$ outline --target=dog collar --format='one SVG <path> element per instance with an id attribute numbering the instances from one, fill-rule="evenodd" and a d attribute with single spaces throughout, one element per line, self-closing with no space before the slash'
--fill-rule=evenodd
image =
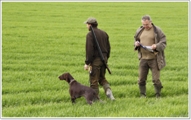
<path id="1" fill-rule="evenodd" d="M 72 79 L 69 84 L 70 84 L 76 80 Z"/>

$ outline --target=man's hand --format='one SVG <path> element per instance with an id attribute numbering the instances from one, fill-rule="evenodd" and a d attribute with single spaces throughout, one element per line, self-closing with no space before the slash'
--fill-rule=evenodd
<path id="1" fill-rule="evenodd" d="M 156 48 L 156 44 L 154 44 L 151 46 L 152 50 L 155 50 Z"/>
<path id="2" fill-rule="evenodd" d="M 88 70 L 88 66 L 89 67 L 86 63 L 84 66 L 84 70 Z"/>
<path id="3" fill-rule="evenodd" d="M 140 45 L 139 41 L 137 41 L 133 44 L 138 47 L 139 45 L 140 47 Z"/>

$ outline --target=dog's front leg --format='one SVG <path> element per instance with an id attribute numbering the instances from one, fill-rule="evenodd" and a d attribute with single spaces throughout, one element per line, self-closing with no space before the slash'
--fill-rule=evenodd
<path id="1" fill-rule="evenodd" d="M 72 104 L 76 103 L 75 102 L 76 97 L 75 97 L 74 93 L 70 87 L 69 94 L 70 92 L 70 95 Z"/>

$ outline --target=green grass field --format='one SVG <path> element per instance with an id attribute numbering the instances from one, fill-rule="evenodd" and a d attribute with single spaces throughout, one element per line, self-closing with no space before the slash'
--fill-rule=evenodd
<path id="1" fill-rule="evenodd" d="M 2 2 L 2 117 L 95 117 L 136 117 L 140 118 L 145 117 L 188 117 L 188 24 L 188 2 Z M 111 47 L 111 55 L 108 64 L 112 72 L 110 76 L 107 72 L 106 77 L 110 84 L 116 100 L 113 102 L 106 98 L 103 90 L 100 85 L 100 97 L 105 103 L 96 102 L 91 106 L 87 105 L 84 98 L 77 99 L 75 105 L 71 105 L 70 97 L 68 91 L 69 85 L 64 81 L 59 81 L 58 76 L 65 72 L 70 72 L 76 80 L 85 85 L 89 86 L 88 79 L 88 72 L 83 70 L 85 55 L 85 37 L 88 31 L 84 22 L 90 16 L 97 18 L 99 24 L 98 27 L 104 30 L 109 34 Z M 136 30 L 141 24 L 141 17 L 148 13 L 152 18 L 154 24 L 160 27 L 166 35 L 167 39 L 167 46 L 165 51 L 167 66 L 161 72 L 161 80 L 164 87 L 162 90 L 162 98 L 158 99 L 154 98 L 154 88 L 152 84 L 151 73 L 149 73 L 147 84 L 147 98 L 140 98 L 137 81 L 138 77 L 138 58 L 133 46 L 134 40 L 134 35 Z"/>

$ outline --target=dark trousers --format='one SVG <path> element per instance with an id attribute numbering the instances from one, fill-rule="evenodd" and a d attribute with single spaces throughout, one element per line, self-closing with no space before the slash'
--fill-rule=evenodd
<path id="1" fill-rule="evenodd" d="M 141 86 L 145 86 L 146 84 L 147 77 L 149 70 L 150 69 L 152 73 L 152 79 L 153 85 L 158 86 L 160 88 L 162 88 L 162 85 L 160 79 L 160 70 L 158 69 L 157 60 L 155 59 L 150 60 L 142 59 L 141 58 L 139 65 L 139 77 L 138 84 Z"/>
<path id="2" fill-rule="evenodd" d="M 99 89 L 99 84 L 102 86 L 106 84 L 109 84 L 105 77 L 106 69 L 106 68 L 100 58 L 96 58 L 91 65 L 92 67 L 92 72 L 90 74 L 90 87 L 94 89 Z"/>

